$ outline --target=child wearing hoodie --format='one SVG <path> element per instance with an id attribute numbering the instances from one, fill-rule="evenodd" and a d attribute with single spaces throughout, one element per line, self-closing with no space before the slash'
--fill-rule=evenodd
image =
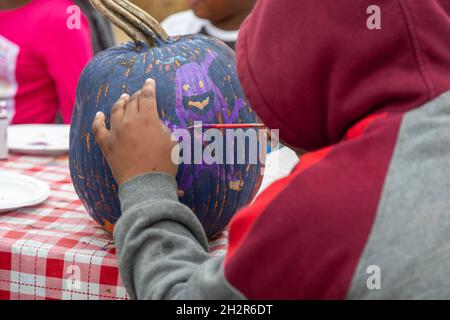
<path id="1" fill-rule="evenodd" d="M 237 46 L 238 73 L 247 96 L 256 112 L 270 128 L 280 129 L 280 138 L 291 146 L 309 151 L 288 176 L 275 182 L 261 193 L 253 203 L 236 214 L 230 225 L 228 252 L 225 257 L 210 257 L 204 231 L 192 211 L 178 201 L 175 176 L 177 169 L 170 157 L 172 146 L 169 131 L 161 124 L 156 111 L 155 82 L 151 79 L 132 97 L 124 96 L 116 103 L 111 132 L 106 128 L 104 115 L 100 113 L 94 121 L 93 129 L 120 186 L 119 194 L 123 213 L 116 226 L 114 234 L 122 279 L 131 298 L 146 299 L 371 299 L 448 298 L 450 290 L 450 89 L 450 3 L 446 0 L 378 0 L 381 29 L 368 28 L 369 2 L 362 0 L 322 1 L 260 0 L 242 27 Z M 155 139 L 139 139 L 143 135 L 152 135 Z"/>
<path id="2" fill-rule="evenodd" d="M 173 36 L 199 33 L 216 37 L 224 42 L 233 49 L 235 49 L 235 44 L 238 34 L 239 27 L 247 16 L 251 11 L 256 0 L 188 0 L 187 2 L 191 10 L 175 13 L 164 20 L 161 24 L 168 33 Z"/>

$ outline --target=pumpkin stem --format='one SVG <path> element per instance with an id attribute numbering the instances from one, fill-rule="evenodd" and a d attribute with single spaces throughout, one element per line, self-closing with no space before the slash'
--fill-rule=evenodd
<path id="1" fill-rule="evenodd" d="M 121 29 L 132 39 L 137 43 L 144 42 L 151 46 L 155 46 L 155 39 L 157 38 L 165 43 L 169 37 L 165 31 L 155 19 L 142 9 L 126 0 L 90 0 L 91 4 L 111 22 Z"/>

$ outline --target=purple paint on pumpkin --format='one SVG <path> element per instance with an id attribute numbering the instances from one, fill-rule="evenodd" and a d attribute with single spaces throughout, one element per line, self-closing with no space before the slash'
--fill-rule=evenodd
<path id="1" fill-rule="evenodd" d="M 201 63 L 193 62 L 188 63 L 180 67 L 177 71 L 175 76 L 176 92 L 176 112 L 182 128 L 186 128 L 198 121 L 205 123 L 233 123 L 239 116 L 239 111 L 243 106 L 243 99 L 237 99 L 234 107 L 230 114 L 227 113 L 228 105 L 222 93 L 212 80 L 208 75 L 209 67 L 217 56 L 216 52 L 208 52 Z M 232 165 L 230 168 L 231 174 L 225 176 L 225 167 L 220 167 L 216 164 L 196 164 L 192 173 L 186 170 L 181 177 L 179 187 L 182 191 L 190 188 L 194 180 L 200 176 L 201 172 L 207 170 L 214 176 L 224 180 L 234 176 L 234 171 Z M 231 138 L 227 136 L 227 143 L 232 143 Z M 193 139 L 200 139 L 194 136 Z M 225 152 L 232 152 L 230 149 Z M 216 117 L 219 121 L 215 121 Z M 201 141 L 196 143 L 203 143 Z"/>
<path id="2" fill-rule="evenodd" d="M 212 124 L 215 117 L 222 117 L 224 123 L 232 123 L 239 117 L 239 109 L 243 108 L 243 103 L 242 99 L 238 99 L 230 115 L 227 114 L 228 106 L 222 93 L 208 75 L 208 71 L 211 64 L 218 55 L 213 52 L 209 52 L 205 57 L 201 64 L 194 62 L 187 63 L 178 69 L 175 76 L 176 90 L 176 111 L 182 127 L 186 128 L 187 126 L 191 125 L 196 121 L 200 121 L 206 123 L 211 122 Z"/>

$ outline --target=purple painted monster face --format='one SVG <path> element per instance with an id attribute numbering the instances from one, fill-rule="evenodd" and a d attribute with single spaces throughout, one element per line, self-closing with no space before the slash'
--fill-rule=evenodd
<path id="1" fill-rule="evenodd" d="M 229 107 L 222 93 L 208 75 L 208 71 L 217 54 L 213 52 L 208 52 L 201 63 L 193 62 L 184 65 L 177 70 L 175 78 L 176 84 L 176 112 L 180 121 L 181 127 L 187 127 L 191 125 L 196 121 L 200 121 L 203 123 L 233 123 L 239 118 L 239 111 L 243 106 L 243 100 L 238 98 L 231 113 L 228 113 Z M 199 177 L 202 171 L 210 171 L 213 176 L 217 177 L 222 181 L 227 179 L 234 181 L 235 177 L 234 168 L 230 166 L 228 175 L 225 174 L 226 169 L 215 164 L 202 164 L 194 166 L 194 172 L 184 171 L 181 175 L 179 186 L 181 190 L 186 190 L 191 187 L 194 180 Z M 200 139 L 198 136 L 193 139 Z"/>
<path id="2" fill-rule="evenodd" d="M 218 55 L 213 52 L 209 52 L 201 63 L 193 62 L 184 65 L 177 70 L 175 78 L 176 84 L 176 110 L 182 127 L 192 125 L 194 121 L 200 121 L 204 123 L 215 123 L 214 119 L 218 118 L 219 122 L 232 123 L 239 117 L 239 109 L 242 108 L 242 100 L 237 101 L 232 113 L 228 115 L 228 106 L 222 93 L 213 82 L 208 75 L 208 71 L 211 64 Z"/>
<path id="3" fill-rule="evenodd" d="M 209 78 L 210 77 L 205 76 L 204 70 L 196 62 L 182 67 L 178 71 L 176 76 L 177 82 L 177 89 L 179 90 L 178 84 L 181 86 L 182 105 L 185 112 L 189 112 L 193 117 L 195 121 L 200 120 L 210 120 L 213 116 L 214 110 L 213 106 L 215 102 L 215 98 L 216 94 L 221 94 L 214 90 L 214 85 Z"/>

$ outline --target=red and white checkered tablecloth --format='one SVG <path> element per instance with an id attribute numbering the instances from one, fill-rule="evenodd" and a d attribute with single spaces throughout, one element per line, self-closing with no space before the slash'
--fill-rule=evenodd
<path id="1" fill-rule="evenodd" d="M 88 215 L 74 191 L 70 178 L 67 157 L 37 157 L 10 155 L 7 161 L 0 161 L 0 169 L 35 177 L 49 183 L 51 188 L 50 198 L 40 205 L 2 214 L 0 214 L 0 299 L 128 299 L 127 293 L 121 281 L 117 266 L 116 251 L 111 235 L 102 230 Z M 226 233 L 210 243 L 210 250 L 213 255 L 223 255 L 227 248 L 227 238 Z"/>

